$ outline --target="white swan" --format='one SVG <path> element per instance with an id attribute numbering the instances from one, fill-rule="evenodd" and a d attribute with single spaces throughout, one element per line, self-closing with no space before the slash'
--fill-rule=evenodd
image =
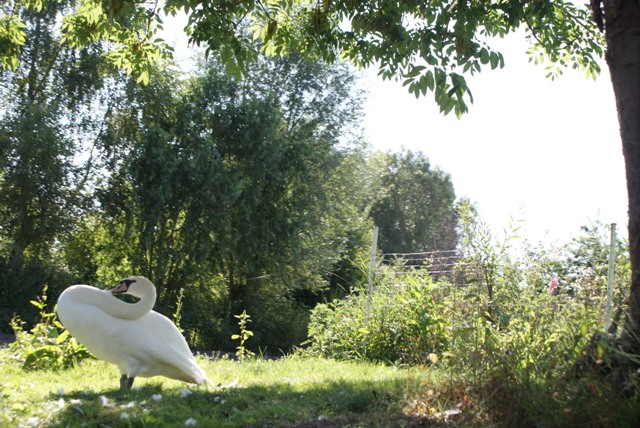
<path id="1" fill-rule="evenodd" d="M 67 330 L 95 356 L 117 366 L 121 375 L 120 382 L 121 389 L 130 389 L 136 376 L 150 377 L 159 375 L 196 384 L 210 383 L 205 373 L 197 364 L 184 338 L 175 325 L 167 317 L 152 310 L 156 300 L 156 292 L 154 284 L 144 277 L 134 276 L 121 281 L 117 287 L 111 290 L 103 290 L 87 285 L 75 285 L 68 288 L 59 296 L 57 307 L 58 317 Z M 127 303 L 116 298 L 115 294 L 130 294 L 140 299 L 135 303 Z"/>

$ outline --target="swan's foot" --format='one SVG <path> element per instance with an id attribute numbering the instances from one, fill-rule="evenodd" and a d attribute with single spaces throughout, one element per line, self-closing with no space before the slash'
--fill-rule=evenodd
<path id="1" fill-rule="evenodd" d="M 120 380 L 120 389 L 123 390 L 130 390 L 132 387 L 134 379 L 134 377 L 129 377 L 125 374 L 122 374 Z"/>

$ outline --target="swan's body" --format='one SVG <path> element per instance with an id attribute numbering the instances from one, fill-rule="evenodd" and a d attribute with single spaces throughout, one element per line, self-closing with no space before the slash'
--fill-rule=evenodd
<path id="1" fill-rule="evenodd" d="M 117 366 L 121 375 L 121 388 L 130 388 L 136 376 L 150 377 L 159 375 L 187 382 L 200 384 L 209 382 L 204 371 L 198 366 L 183 336 L 176 327 L 167 317 L 152 310 L 156 297 L 155 286 L 144 277 L 132 277 L 120 282 L 119 286 L 112 290 L 103 290 L 87 285 L 76 285 L 68 288 L 59 296 L 57 313 L 60 320 L 67 330 L 95 356 Z M 131 304 L 117 299 L 113 294 L 130 294 L 140 298 L 138 302 Z"/>

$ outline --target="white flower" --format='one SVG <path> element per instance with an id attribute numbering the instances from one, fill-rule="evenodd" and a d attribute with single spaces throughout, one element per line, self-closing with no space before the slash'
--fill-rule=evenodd
<path id="1" fill-rule="evenodd" d="M 441 418 L 441 417 L 446 419 L 447 418 L 450 416 L 454 416 L 459 414 L 462 412 L 458 409 L 450 409 L 439 413 L 436 413 L 434 416 L 437 418 Z"/>
<path id="2" fill-rule="evenodd" d="M 83 402 L 79 399 L 71 399 L 70 402 L 71 405 L 79 405 Z"/>
<path id="3" fill-rule="evenodd" d="M 103 395 L 102 395 L 99 397 L 101 401 L 103 407 L 110 408 L 114 407 L 113 406 L 113 402 L 112 404 L 109 399 Z"/>
<path id="4" fill-rule="evenodd" d="M 36 426 L 40 422 L 40 418 L 36 416 L 37 417 L 32 417 L 28 419 L 27 418 L 27 423 L 31 426 Z"/>
<path id="5" fill-rule="evenodd" d="M 57 403 L 58 409 L 60 409 L 64 408 L 65 404 L 65 402 L 63 398 L 60 398 Z"/>
<path id="6" fill-rule="evenodd" d="M 152 395 L 151 399 L 155 401 L 160 401 L 162 399 L 162 395 L 160 394 L 156 394 Z"/>
<path id="7" fill-rule="evenodd" d="M 187 397 L 192 394 L 192 391 L 190 389 L 184 388 L 180 393 L 180 398 L 183 399 Z"/>
<path id="8" fill-rule="evenodd" d="M 119 415 L 120 419 L 129 419 L 129 414 L 125 412 L 124 412 Z"/>
<path id="9" fill-rule="evenodd" d="M 60 395 L 64 395 L 65 391 L 63 387 L 60 387 L 58 390 L 57 394 Z"/>
<path id="10" fill-rule="evenodd" d="M 185 421 L 185 426 L 195 426 L 197 424 L 197 420 L 196 420 L 193 418 L 189 418 L 189 419 Z"/>

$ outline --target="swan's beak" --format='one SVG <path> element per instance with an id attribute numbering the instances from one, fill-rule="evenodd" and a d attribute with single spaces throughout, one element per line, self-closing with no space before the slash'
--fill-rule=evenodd
<path id="1" fill-rule="evenodd" d="M 110 290 L 112 295 L 123 294 L 127 292 L 128 290 L 128 285 L 125 281 L 121 281 L 118 286 Z"/>
<path id="2" fill-rule="evenodd" d="M 136 282 L 136 280 L 134 279 L 124 279 L 120 281 L 118 286 L 111 290 L 112 295 L 127 293 L 129 288 L 132 283 Z"/>

